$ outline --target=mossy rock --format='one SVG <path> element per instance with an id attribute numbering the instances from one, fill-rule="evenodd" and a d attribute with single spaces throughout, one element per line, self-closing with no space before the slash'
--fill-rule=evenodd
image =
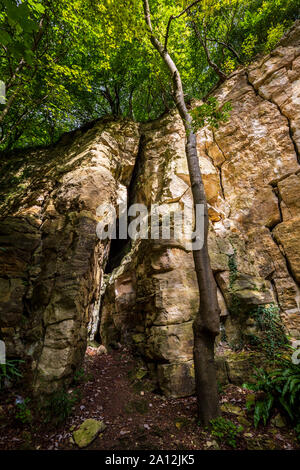
<path id="1" fill-rule="evenodd" d="M 83 448 L 88 446 L 97 436 L 99 432 L 103 431 L 106 427 L 105 423 L 103 421 L 99 421 L 92 419 L 86 419 L 80 426 L 78 430 L 73 432 L 73 437 L 76 444 L 79 448 Z"/>
<path id="2" fill-rule="evenodd" d="M 143 334 L 137 333 L 139 334 L 132 335 L 132 339 L 135 344 L 144 343 L 145 341 L 145 335 Z"/>
<path id="3" fill-rule="evenodd" d="M 245 414 L 245 412 L 238 406 L 231 403 L 225 403 L 220 406 L 221 411 L 233 414 L 240 416 Z"/>
<path id="4" fill-rule="evenodd" d="M 251 425 L 250 421 L 249 421 L 243 416 L 238 416 L 238 421 L 239 423 L 243 428 L 247 429 L 251 427 Z"/>
<path id="5" fill-rule="evenodd" d="M 247 446 L 247 450 L 275 450 L 277 446 L 276 445 L 276 444 L 272 439 L 268 438 L 254 437 L 256 438 L 246 438 Z"/>
<path id="6" fill-rule="evenodd" d="M 271 424 L 276 427 L 279 428 L 287 427 L 286 426 L 286 421 L 280 413 L 277 413 L 271 420 Z"/>
<path id="7" fill-rule="evenodd" d="M 138 369 L 135 375 L 135 378 L 139 380 L 143 379 L 148 373 L 148 371 L 144 369 L 140 368 L 142 369 Z"/>

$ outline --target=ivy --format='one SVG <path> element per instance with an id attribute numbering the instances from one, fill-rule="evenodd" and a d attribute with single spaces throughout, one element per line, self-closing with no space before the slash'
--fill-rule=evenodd
<path id="1" fill-rule="evenodd" d="M 232 291 L 232 289 L 235 281 L 236 281 L 238 274 L 238 270 L 236 256 L 236 250 L 234 247 L 234 253 L 228 256 L 229 277 L 229 286 Z"/>
<path id="2" fill-rule="evenodd" d="M 252 340 L 254 345 L 262 349 L 266 356 L 271 360 L 276 360 L 281 354 L 283 350 L 287 349 L 288 345 L 288 340 L 281 320 L 278 306 L 274 304 L 270 304 L 266 305 L 259 305 L 249 313 L 255 320 L 256 326 L 261 335 L 253 335 Z"/>

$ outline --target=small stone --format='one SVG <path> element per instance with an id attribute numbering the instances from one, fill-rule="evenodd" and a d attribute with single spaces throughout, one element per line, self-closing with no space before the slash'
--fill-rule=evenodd
<path id="1" fill-rule="evenodd" d="M 81 425 L 77 431 L 74 431 L 73 436 L 75 442 L 80 449 L 86 447 L 96 438 L 100 431 L 103 431 L 106 427 L 103 421 L 99 421 L 92 419 L 86 419 Z"/>
<path id="2" fill-rule="evenodd" d="M 246 428 L 247 428 L 251 427 L 251 423 L 244 417 L 243 416 L 239 416 L 238 419 L 239 424 Z"/>
<path id="3" fill-rule="evenodd" d="M 213 440 L 211 441 L 207 441 L 206 444 L 205 444 L 207 448 L 210 448 L 214 450 L 219 450 L 220 448 L 218 443 L 216 442 L 218 441 Z"/>
<path id="4" fill-rule="evenodd" d="M 285 420 L 279 412 L 276 416 L 271 419 L 271 423 L 274 427 L 275 426 L 279 428 L 282 428 L 286 426 L 286 424 Z"/>
<path id="5" fill-rule="evenodd" d="M 244 415 L 244 411 L 238 406 L 231 403 L 225 403 L 220 406 L 221 411 L 234 414 L 237 415 Z"/>
<path id="6" fill-rule="evenodd" d="M 97 349 L 97 355 L 105 355 L 107 354 L 107 350 L 105 346 L 104 345 L 100 345 Z"/>
<path id="7" fill-rule="evenodd" d="M 144 424 L 144 428 L 148 430 L 150 430 L 150 426 L 148 424 Z"/>

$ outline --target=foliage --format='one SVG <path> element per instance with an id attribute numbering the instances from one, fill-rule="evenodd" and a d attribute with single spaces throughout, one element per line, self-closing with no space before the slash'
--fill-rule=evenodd
<path id="1" fill-rule="evenodd" d="M 233 285 L 237 278 L 238 274 L 238 269 L 236 257 L 236 250 L 235 248 L 233 254 L 229 255 L 228 258 L 229 275 L 229 279 L 230 289 L 232 289 Z"/>
<path id="2" fill-rule="evenodd" d="M 288 416 L 293 423 L 299 422 L 300 414 L 300 366 L 293 363 L 285 359 L 282 359 L 282 366 L 270 372 L 266 372 L 263 368 L 257 369 L 254 376 L 255 380 L 255 384 L 244 384 L 244 387 L 257 392 L 264 392 L 262 396 L 258 394 L 258 398 L 255 400 L 254 409 L 254 424 L 256 428 L 262 420 L 265 426 L 270 417 L 274 408 L 278 408 Z"/>
<path id="3" fill-rule="evenodd" d="M 22 374 L 19 369 L 20 364 L 24 363 L 24 361 L 19 359 L 7 359 L 5 364 L 0 364 L 0 391 L 4 384 L 5 379 L 6 379 L 13 382 L 22 377 Z"/>
<path id="4" fill-rule="evenodd" d="M 234 247 L 234 250 L 232 254 L 228 256 L 229 278 L 229 289 L 231 294 L 230 311 L 232 315 L 236 315 L 239 313 L 240 305 L 240 300 L 236 294 L 234 288 L 234 284 L 237 279 L 238 275 L 238 268 L 236 256 L 236 250 Z M 232 343 L 231 347 L 234 349 L 240 349 L 243 347 L 243 343 L 241 341 L 241 344 L 233 345 Z"/>
<path id="5" fill-rule="evenodd" d="M 255 320 L 257 328 L 261 333 L 260 337 L 256 336 L 252 338 L 256 346 L 261 347 L 268 358 L 275 360 L 281 354 L 284 349 L 287 349 L 288 341 L 280 316 L 278 306 L 274 304 L 269 304 L 267 305 L 260 305 L 250 312 L 250 314 Z"/>
<path id="6" fill-rule="evenodd" d="M 86 377 L 85 372 L 83 368 L 79 368 L 75 373 L 73 378 L 73 382 L 76 384 L 79 384 L 86 381 Z"/>
<path id="7" fill-rule="evenodd" d="M 295 434 L 296 432 L 297 440 L 300 441 L 300 423 L 298 423 L 294 428 Z"/>
<path id="8" fill-rule="evenodd" d="M 256 349 L 261 349 L 264 353 L 266 357 L 274 362 L 279 358 L 284 351 L 288 350 L 288 340 L 281 319 L 278 306 L 273 303 L 270 304 L 257 306 L 247 313 L 247 316 L 255 320 L 255 324 L 258 334 L 247 334 L 247 337 L 241 340 L 240 348 L 242 348 L 246 343 L 256 347 Z M 236 257 L 236 250 L 234 253 L 228 257 L 229 277 L 229 285 L 231 296 L 230 310 L 233 315 L 238 314 L 241 307 L 241 303 L 239 297 L 235 294 L 234 284 L 238 276 L 238 269 Z M 239 345 L 230 345 L 235 349 L 239 347 Z"/>
<path id="9" fill-rule="evenodd" d="M 17 420 L 21 422 L 23 424 L 30 424 L 32 421 L 32 414 L 30 409 L 28 405 L 31 399 L 27 398 L 25 400 L 16 404 L 17 409 L 16 412 L 15 416 Z"/>
<path id="10" fill-rule="evenodd" d="M 50 422 L 56 425 L 58 425 L 66 421 L 68 417 L 72 412 L 74 406 L 80 399 L 80 395 L 78 391 L 73 391 L 69 393 L 65 390 L 59 390 L 51 395 L 46 402 L 43 408 L 43 412 L 45 417 L 44 420 L 46 423 Z"/>
<path id="11" fill-rule="evenodd" d="M 265 50 L 267 51 L 271 51 L 282 36 L 286 28 L 285 24 L 279 24 L 274 27 L 270 28 L 268 31 L 267 41 L 265 46 Z"/>
<path id="12" fill-rule="evenodd" d="M 211 427 L 210 431 L 211 435 L 217 439 L 221 443 L 225 442 L 228 445 L 236 449 L 236 439 L 237 435 L 244 429 L 240 426 L 236 426 L 234 423 L 227 419 L 222 417 L 219 417 L 210 421 Z"/>
<path id="13" fill-rule="evenodd" d="M 193 121 L 193 128 L 195 132 L 200 128 L 205 126 L 207 124 L 213 128 L 218 129 L 220 124 L 228 121 L 229 116 L 229 112 L 232 108 L 231 103 L 227 102 L 221 106 L 220 105 L 215 97 L 209 97 L 205 103 L 191 110 L 190 114 L 191 114 Z"/>
<path id="14" fill-rule="evenodd" d="M 55 142 L 62 133 L 107 114 L 126 116 L 141 121 L 157 118 L 160 114 L 174 106 L 173 98 L 170 92 L 170 78 L 164 65 L 152 49 L 145 27 L 141 0 L 54 0 L 0 0 L 0 77 L 6 84 L 6 104 L 0 106 L 0 149 L 42 145 Z M 206 0 L 195 5 L 189 13 L 172 22 L 168 47 L 178 67 L 183 80 L 186 98 L 203 98 L 218 81 L 217 69 L 226 75 L 242 63 L 246 63 L 257 54 L 270 50 L 282 34 L 299 16 L 299 0 Z M 161 39 L 165 33 L 169 17 L 180 13 L 189 3 L 185 0 L 150 0 L 150 6 L 155 34 Z M 214 124 L 214 113 L 219 111 L 216 106 L 206 103 L 208 114 Z M 199 119 L 203 121 L 204 108 L 199 113 Z M 195 25 L 200 35 L 195 34 Z"/>

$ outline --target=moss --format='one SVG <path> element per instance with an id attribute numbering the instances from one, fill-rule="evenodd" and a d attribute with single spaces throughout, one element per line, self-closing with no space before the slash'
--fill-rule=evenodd
<path id="1" fill-rule="evenodd" d="M 236 250 L 234 247 L 234 253 L 228 256 L 228 259 L 229 275 L 230 273 L 229 277 L 230 289 L 234 288 L 233 287 L 233 285 L 237 278 L 238 274 L 238 270 L 236 258 Z"/>
<path id="2" fill-rule="evenodd" d="M 106 428 L 106 426 L 103 421 L 99 421 L 92 419 L 88 419 L 83 422 L 77 431 L 74 431 L 73 436 L 74 440 L 78 447 L 82 448 L 86 447 L 96 438 L 98 434 Z"/>
<path id="3" fill-rule="evenodd" d="M 286 336 L 284 328 L 280 318 L 279 309 L 275 304 L 268 304 L 266 305 L 259 305 L 250 312 L 250 316 L 254 318 L 256 326 L 260 334 L 259 336 L 253 335 L 250 341 L 255 346 L 262 350 L 267 357 L 274 360 L 280 352 L 286 348 L 288 344 L 288 340 Z"/>

